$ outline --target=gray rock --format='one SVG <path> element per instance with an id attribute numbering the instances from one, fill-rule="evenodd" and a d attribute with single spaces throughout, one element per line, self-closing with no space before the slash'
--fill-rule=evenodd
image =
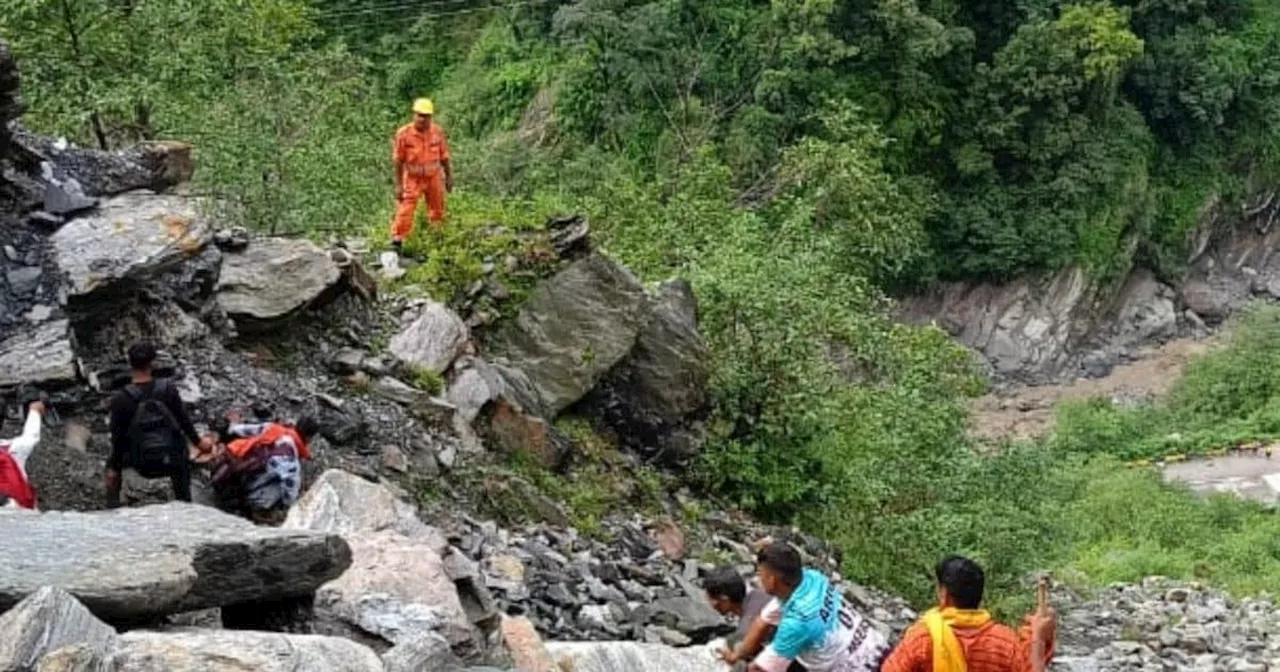
<path id="1" fill-rule="evenodd" d="M 388 489 L 337 470 L 326 471 L 290 512 L 283 526 L 288 529 L 322 530 L 342 533 L 352 549 L 352 567 L 340 577 L 322 586 L 316 593 L 316 617 L 356 631 L 371 634 L 395 644 L 410 642 L 426 632 L 438 631 L 455 647 L 476 649 L 476 635 L 461 602 L 453 578 L 448 574 L 442 557 L 449 545 L 439 532 L 419 522 L 410 506 L 398 500 Z"/>
<path id="2" fill-rule="evenodd" d="M 1088 330 L 1080 328 L 1078 321 L 1091 319 L 1094 313 L 1092 300 L 1097 291 L 1081 269 L 1072 267 L 1050 275 L 1028 276 L 1004 285 L 956 283 L 944 284 L 931 294 L 904 299 L 899 305 L 898 318 L 914 324 L 935 323 L 965 345 L 981 353 L 999 375 L 1011 375 L 1034 382 L 1042 381 L 1059 372 L 1070 360 L 1079 335 Z"/>
<path id="3" fill-rule="evenodd" d="M 84 195 L 81 189 L 73 188 L 66 184 L 47 183 L 44 191 L 42 207 L 44 211 L 52 215 L 63 216 L 71 215 L 88 210 L 98 205 L 98 199 Z"/>
<path id="4" fill-rule="evenodd" d="M 503 392 L 505 388 L 500 372 L 485 361 L 477 358 L 464 358 L 454 367 L 456 372 L 448 387 L 446 399 L 457 408 L 462 419 L 468 423 L 474 422 L 484 406 L 498 398 Z"/>
<path id="5" fill-rule="evenodd" d="M 243 252 L 226 254 L 216 288 L 218 302 L 231 318 L 249 322 L 278 320 L 321 300 L 336 286 L 341 277 L 341 271 L 326 252 L 310 241 L 274 238 L 257 241 Z"/>
<path id="6" fill-rule="evenodd" d="M 199 253 L 211 237 L 209 225 L 196 200 L 178 196 L 134 192 L 106 200 L 95 212 L 70 221 L 50 237 L 56 264 L 69 278 L 68 299 L 72 302 L 87 306 L 84 300 L 101 293 L 151 280 L 178 263 Z"/>
<path id="7" fill-rule="evenodd" d="M 135 631 L 122 635 L 107 661 L 106 669 L 133 672 L 239 672 L 245 670 L 260 672 L 294 672 L 302 670 L 321 672 L 384 672 L 383 663 L 374 652 L 366 647 L 349 640 L 332 637 L 229 630 L 192 630 L 174 633 Z"/>
<path id="8" fill-rule="evenodd" d="M 42 275 L 42 269 L 37 266 L 25 266 L 7 271 L 6 278 L 10 291 L 16 296 L 22 298 L 34 296 L 38 288 Z"/>
<path id="9" fill-rule="evenodd" d="M 330 360 L 329 365 L 330 370 L 336 374 L 342 376 L 346 376 L 354 374 L 358 371 L 362 370 L 362 365 L 368 355 L 364 351 L 352 348 L 344 348 L 336 352 Z"/>
<path id="10" fill-rule="evenodd" d="M 55 320 L 17 333 L 0 343 L 0 389 L 27 383 L 42 386 L 74 383 L 77 379 L 77 367 L 67 320 Z"/>
<path id="11" fill-rule="evenodd" d="M 662 645 L 631 642 L 599 642 L 581 643 L 547 642 L 547 649 L 554 659 L 561 660 L 566 658 L 572 661 L 574 672 L 670 672 L 677 670 L 684 672 L 722 672 L 724 665 L 709 649 L 702 647 L 678 649 Z"/>
<path id="12" fill-rule="evenodd" d="M 402 364 L 412 369 L 425 369 L 439 374 L 444 372 L 463 352 L 470 337 L 465 324 L 452 310 L 440 303 L 429 301 L 423 306 L 415 319 L 390 340 L 388 350 Z"/>
<path id="13" fill-rule="evenodd" d="M 454 656 L 447 640 L 436 632 L 427 632 L 415 638 L 396 645 L 381 656 L 386 672 L 462 672 L 466 669 L 461 661 Z"/>
<path id="14" fill-rule="evenodd" d="M 631 351 L 641 329 L 648 320 L 648 305 L 642 285 L 630 272 L 615 262 L 598 254 L 592 254 L 575 262 L 551 279 L 538 286 L 515 318 L 495 339 L 495 350 L 526 375 L 537 393 L 542 412 L 547 418 L 556 415 L 582 398 L 602 377 Z"/>
<path id="15" fill-rule="evenodd" d="M 116 151 L 104 151 L 61 143 L 20 130 L 15 137 L 23 148 L 50 162 L 64 181 L 82 185 L 83 193 L 94 196 L 107 196 L 142 189 L 160 192 L 189 180 L 194 172 L 192 146 L 186 143 L 171 141 L 147 141 Z"/>
<path id="16" fill-rule="evenodd" d="M 335 535 L 262 527 L 208 507 L 174 502 L 155 506 L 89 513 L 0 510 L 0 538 L 26 540 L 21 544 L 0 544 L 0 609 L 6 609 L 45 586 L 57 586 L 72 594 L 99 617 L 109 621 L 152 617 L 238 603 L 310 595 L 323 583 L 340 575 L 352 561 L 349 546 Z"/>
<path id="17" fill-rule="evenodd" d="M 698 332 L 696 301 L 690 286 L 682 280 L 663 284 L 654 302 L 651 318 L 641 331 L 632 351 L 600 381 L 586 401 L 590 411 L 616 432 L 625 445 L 642 456 L 669 464 L 685 463 L 701 450 L 704 432 L 700 424 L 708 412 L 709 350 Z"/>
<path id="18" fill-rule="evenodd" d="M 1125 346 L 1142 344 L 1146 342 L 1164 340 L 1177 334 L 1177 313 L 1175 304 L 1172 298 L 1173 290 L 1159 282 L 1149 270 L 1139 268 L 1134 270 L 1122 288 L 1116 300 L 1115 330 L 1118 335 L 1115 344 Z"/>
<path id="19" fill-rule="evenodd" d="M 1228 316 L 1232 308 L 1232 297 L 1228 290 L 1217 284 L 1206 279 L 1194 278 L 1185 283 L 1180 291 L 1180 297 L 1188 310 L 1193 311 L 1209 324 L 1215 324 L 1220 322 Z"/>
<path id="20" fill-rule="evenodd" d="M 365 532 L 391 531 L 410 538 L 429 540 L 430 547 L 438 553 L 443 553 L 449 543 L 437 530 L 422 523 L 411 505 L 399 499 L 387 488 L 337 469 L 330 469 L 323 473 L 289 512 L 283 527 L 292 530 L 308 530 L 348 536 Z"/>
<path id="21" fill-rule="evenodd" d="M 428 393 L 413 387 L 395 378 L 385 376 L 377 380 L 373 387 L 374 392 L 386 399 L 403 405 L 410 406 L 414 405 L 429 397 Z"/>
<path id="22" fill-rule="evenodd" d="M 650 622 L 675 629 L 691 637 L 694 641 L 705 642 L 714 636 L 731 630 L 722 617 L 702 599 L 687 596 L 683 597 L 659 599 L 651 604 L 652 614 Z"/>
<path id="23" fill-rule="evenodd" d="M 73 597 L 59 588 L 45 587 L 31 594 L 16 606 L 0 616 L 0 670 L 31 670 L 44 655 L 66 646 L 80 644 L 99 652 L 105 651 L 116 638 L 116 631 L 99 620 Z"/>
<path id="24" fill-rule="evenodd" d="M 1086 378 L 1096 379 L 1105 377 L 1111 373 L 1114 367 L 1112 359 L 1106 352 L 1100 351 L 1095 351 L 1086 355 L 1081 362 L 1081 367 Z"/>

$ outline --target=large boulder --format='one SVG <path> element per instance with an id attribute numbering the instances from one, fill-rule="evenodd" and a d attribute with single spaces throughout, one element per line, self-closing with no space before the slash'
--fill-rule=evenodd
<path id="1" fill-rule="evenodd" d="M 103 652 L 113 643 L 117 635 L 115 630 L 99 620 L 67 592 L 57 588 L 45 587 L 37 591 L 0 616 L 0 670 L 30 670 L 47 654 L 66 646 L 82 645 L 93 651 Z"/>
<path id="2" fill-rule="evenodd" d="M 14 138 L 26 150 L 51 164 L 58 174 L 55 178 L 61 180 L 71 179 L 80 185 L 84 193 L 93 196 L 110 196 L 141 189 L 160 192 L 189 181 L 194 172 L 193 147 L 187 143 L 171 141 L 148 141 L 117 151 L 105 151 L 79 147 L 17 129 Z"/>
<path id="3" fill-rule="evenodd" d="M 656 644 L 647 644 L 632 642 L 609 642 L 569 643 L 551 642 L 547 644 L 548 651 L 557 661 L 570 660 L 573 672 L 614 672 L 624 670 L 628 672 L 670 672 L 676 670 L 683 672 L 723 672 L 726 666 L 707 647 L 695 647 L 679 649 Z"/>
<path id="4" fill-rule="evenodd" d="M 67 320 L 54 320 L 14 334 L 0 344 L 0 389 L 27 383 L 42 386 L 55 386 L 74 383 L 77 379 L 77 365 L 70 335 L 69 324 Z"/>
<path id="5" fill-rule="evenodd" d="M 692 288 L 683 280 L 662 284 L 653 303 L 652 317 L 640 332 L 635 346 L 625 359 L 610 371 L 584 402 L 590 412 L 615 431 L 624 445 L 644 457 L 672 465 L 685 463 L 701 449 L 704 439 L 702 424 L 708 410 L 709 350 L 697 330 L 697 307 Z"/>
<path id="6" fill-rule="evenodd" d="M 372 636 L 395 645 L 410 645 L 427 632 L 438 632 L 457 650 L 475 654 L 480 648 L 478 638 L 459 597 L 457 585 L 446 569 L 444 557 L 450 552 L 447 540 L 436 530 L 421 523 L 412 512 L 412 508 L 397 499 L 387 488 L 338 470 L 328 470 L 290 512 L 283 526 L 288 529 L 305 529 L 342 534 L 352 548 L 353 562 L 348 572 L 319 588 L 315 603 L 317 617 L 336 633 Z"/>
<path id="7" fill-rule="evenodd" d="M 216 289 L 219 305 L 242 327 L 284 318 L 326 296 L 339 283 L 342 273 L 330 255 L 310 241 L 278 238 L 269 238 L 256 241 L 243 251 L 225 255 Z"/>
<path id="8" fill-rule="evenodd" d="M 429 300 L 422 307 L 414 320 L 389 340 L 388 350 L 401 364 L 412 369 L 430 371 L 440 375 L 463 353 L 469 340 L 469 332 L 463 320 L 445 305 Z"/>
<path id="9" fill-rule="evenodd" d="M 539 407 L 524 410 L 550 418 L 582 399 L 602 377 L 631 351 L 648 317 L 648 305 L 643 286 L 626 268 L 597 253 L 592 253 L 570 265 L 551 279 L 538 286 L 513 321 L 496 336 L 493 349 L 526 375 L 537 393 Z"/>
<path id="10" fill-rule="evenodd" d="M 6 609 L 46 586 L 57 586 L 72 594 L 99 617 L 109 621 L 130 621 L 220 606 L 310 595 L 322 584 L 340 575 L 351 563 L 350 547 L 338 535 L 263 527 L 207 507 L 177 502 L 154 506 L 92 513 L 0 510 L 0 538 L 23 541 L 0 545 L 0 610 Z"/>
<path id="11" fill-rule="evenodd" d="M 383 672 L 384 668 L 378 656 L 370 649 L 353 641 L 332 637 L 229 630 L 190 630 L 171 633 L 136 631 L 122 635 L 107 659 L 105 670 L 125 672 L 239 672 L 249 670 L 257 672 Z"/>
<path id="12" fill-rule="evenodd" d="M 102 308 L 112 305 L 98 298 L 136 287 L 200 252 L 211 238 L 211 230 L 198 202 L 192 198 L 135 191 L 105 200 L 97 210 L 69 222 L 50 237 L 56 263 L 69 279 L 68 299 L 70 306 Z"/>

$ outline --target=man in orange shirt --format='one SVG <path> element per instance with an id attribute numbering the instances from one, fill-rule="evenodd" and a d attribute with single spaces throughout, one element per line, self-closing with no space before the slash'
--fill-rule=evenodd
<path id="1" fill-rule="evenodd" d="M 987 612 L 979 609 L 983 595 L 985 579 L 983 570 L 970 559 L 953 556 L 941 561 L 935 569 L 939 607 L 927 612 L 921 620 L 907 631 L 898 646 L 884 661 L 880 672 L 1044 672 L 1052 658 L 1056 625 L 1055 616 L 1042 592 L 1037 610 L 1028 617 L 1028 625 L 1019 633 L 993 621 Z"/>
<path id="2" fill-rule="evenodd" d="M 449 146 L 443 129 L 433 121 L 434 107 L 432 100 L 421 98 L 413 103 L 414 121 L 397 130 L 393 144 L 394 178 L 397 205 L 391 229 L 392 245 L 398 253 L 413 230 L 415 213 L 419 199 L 426 196 L 429 223 L 435 229 L 444 225 L 446 192 L 452 192 L 453 182 Z"/>

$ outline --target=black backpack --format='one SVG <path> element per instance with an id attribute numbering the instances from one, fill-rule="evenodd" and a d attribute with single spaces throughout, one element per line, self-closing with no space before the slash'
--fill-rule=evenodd
<path id="1" fill-rule="evenodd" d="M 168 389 L 168 380 L 158 378 L 149 394 L 136 385 L 129 385 L 124 389 L 136 405 L 132 421 L 129 427 L 130 449 L 127 466 L 132 468 L 145 478 L 156 478 L 170 475 L 180 460 L 186 459 L 186 443 L 176 419 L 164 400 Z"/>

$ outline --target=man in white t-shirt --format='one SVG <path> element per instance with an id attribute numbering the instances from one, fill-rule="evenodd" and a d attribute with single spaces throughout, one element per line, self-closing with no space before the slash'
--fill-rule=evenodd
<path id="1" fill-rule="evenodd" d="M 773 640 L 750 665 L 749 672 L 785 672 L 793 662 L 798 662 L 811 672 L 875 672 L 888 650 L 888 642 L 867 620 L 853 610 L 827 578 L 817 571 L 804 568 L 798 552 L 787 544 L 775 543 L 761 550 L 757 558 L 757 574 L 761 586 L 776 599 L 762 610 L 760 618 L 777 628 Z"/>

